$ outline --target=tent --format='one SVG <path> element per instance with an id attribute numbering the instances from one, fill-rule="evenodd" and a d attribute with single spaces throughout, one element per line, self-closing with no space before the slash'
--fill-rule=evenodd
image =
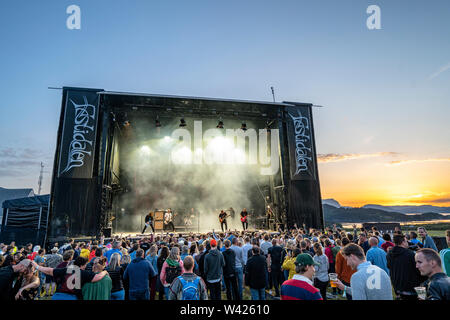
<path id="1" fill-rule="evenodd" d="M 50 195 L 44 195 L 42 196 L 38 196 L 9 200 L 4 201 L 2 205 L 3 211 L 3 215 L 0 238 L 0 242 L 9 243 L 14 240 L 17 245 L 24 245 L 31 242 L 32 244 L 44 245 L 47 228 L 48 210 L 50 198 Z"/>

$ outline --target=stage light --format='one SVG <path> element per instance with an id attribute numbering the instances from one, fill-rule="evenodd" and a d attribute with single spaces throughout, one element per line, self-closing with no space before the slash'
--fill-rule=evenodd
<path id="1" fill-rule="evenodd" d="M 185 127 L 187 125 L 185 120 L 186 119 L 182 118 L 180 119 L 180 123 L 179 127 Z"/>
<path id="2" fill-rule="evenodd" d="M 143 146 L 140 148 L 141 154 L 146 155 L 150 154 L 151 150 L 148 146 Z"/>
<path id="3" fill-rule="evenodd" d="M 241 126 L 241 130 L 246 131 L 247 129 L 246 123 L 244 121 Z"/>
<path id="4" fill-rule="evenodd" d="M 165 136 L 164 139 L 165 142 L 169 142 L 173 139 L 169 136 Z"/>
<path id="5" fill-rule="evenodd" d="M 176 148 L 176 149 L 172 151 L 172 162 L 175 164 L 190 164 L 192 161 L 192 152 L 188 147 L 184 146 L 185 147 Z"/>
<path id="6" fill-rule="evenodd" d="M 218 122 L 218 126 L 217 124 L 216 128 L 223 129 L 224 128 L 224 124 L 222 118 L 220 118 Z"/>

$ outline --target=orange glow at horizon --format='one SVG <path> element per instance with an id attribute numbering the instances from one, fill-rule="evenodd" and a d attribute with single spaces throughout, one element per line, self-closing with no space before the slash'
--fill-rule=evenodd
<path id="1" fill-rule="evenodd" d="M 366 160 L 347 161 L 328 163 L 319 163 L 319 175 L 322 195 L 322 199 L 333 198 L 344 206 L 360 207 L 366 204 L 393 205 L 421 205 L 450 206 L 450 162 L 429 162 L 425 163 L 415 162 L 409 162 L 403 165 L 397 166 L 388 165 L 380 159 L 364 159 Z"/>

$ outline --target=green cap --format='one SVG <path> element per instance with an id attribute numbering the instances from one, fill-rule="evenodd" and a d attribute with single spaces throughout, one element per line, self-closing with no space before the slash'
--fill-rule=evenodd
<path id="1" fill-rule="evenodd" d="M 296 259 L 295 264 L 300 266 L 315 265 L 320 265 L 314 261 L 310 254 L 304 253 L 301 254 L 299 254 Z"/>

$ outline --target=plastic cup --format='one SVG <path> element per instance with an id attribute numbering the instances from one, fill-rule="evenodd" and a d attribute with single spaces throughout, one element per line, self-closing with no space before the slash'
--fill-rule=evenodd
<path id="1" fill-rule="evenodd" d="M 419 299 L 424 300 L 426 299 L 426 288 L 424 287 L 416 287 L 414 288 L 415 290 L 418 295 Z"/>
<path id="2" fill-rule="evenodd" d="M 339 279 L 338 278 L 336 273 L 329 273 L 330 283 L 332 288 L 333 288 L 337 287 L 337 283 L 335 282 Z"/>

